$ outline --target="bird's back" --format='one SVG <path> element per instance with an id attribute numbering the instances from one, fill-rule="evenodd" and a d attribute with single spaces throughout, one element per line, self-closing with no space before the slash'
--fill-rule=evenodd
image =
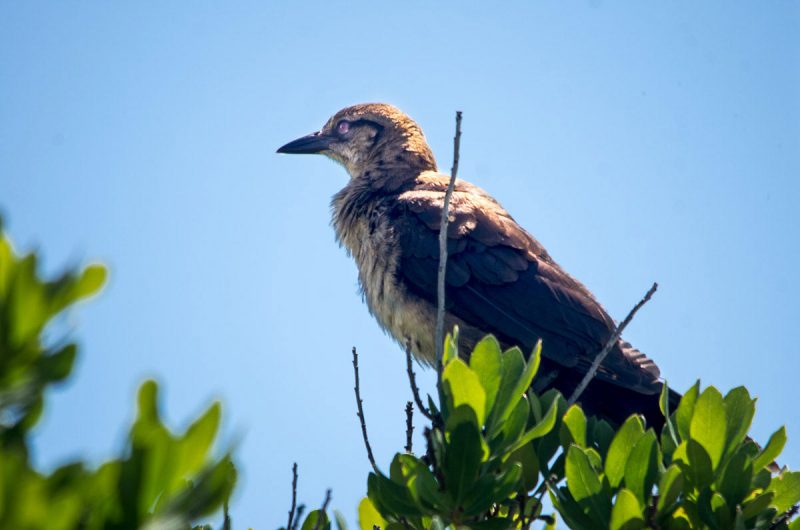
<path id="1" fill-rule="evenodd" d="M 564 271 L 537 240 L 515 222 L 496 200 L 479 188 L 464 181 L 458 181 L 450 205 L 446 291 L 448 324 L 459 324 L 462 351 L 470 351 L 475 342 L 490 332 L 506 346 L 518 345 L 529 352 L 539 338 L 543 340 L 543 374 L 538 380 L 540 387 L 555 386 L 566 393 L 571 391 L 615 329 L 614 322 L 587 288 Z M 436 274 L 439 259 L 438 236 L 444 197 L 449 176 L 426 171 L 398 192 L 384 195 L 381 200 L 389 219 L 397 259 L 394 274 L 403 290 L 429 307 L 428 314 L 433 314 L 436 302 Z M 598 381 L 610 386 L 601 393 L 610 397 L 615 389 L 655 395 L 660 389 L 658 368 L 652 361 L 627 343 L 620 341 L 602 364 L 597 376 Z M 417 355 L 427 358 L 433 353 L 420 350 Z M 420 333 L 432 334 L 432 326 L 426 326 Z M 394 337 L 403 343 L 404 337 Z"/>

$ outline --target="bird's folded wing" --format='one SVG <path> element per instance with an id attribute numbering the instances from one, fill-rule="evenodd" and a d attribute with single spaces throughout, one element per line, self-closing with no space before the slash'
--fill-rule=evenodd
<path id="1" fill-rule="evenodd" d="M 504 342 L 530 348 L 540 337 L 543 341 L 543 355 L 566 367 L 586 367 L 613 333 L 614 323 L 588 290 L 559 267 L 536 240 L 516 223 L 493 199 L 476 187 L 462 182 L 457 185 L 450 204 L 450 222 L 448 226 L 447 307 L 449 312 L 477 328 L 493 333 Z M 438 237 L 446 177 L 427 179 L 413 189 L 401 194 L 395 204 L 393 224 L 402 253 L 397 274 L 415 294 L 434 303 L 436 299 L 436 280 L 439 254 Z M 655 365 L 648 359 L 650 370 L 617 348 L 603 365 L 607 376 L 620 383 L 636 386 L 653 381 L 658 375 Z"/>

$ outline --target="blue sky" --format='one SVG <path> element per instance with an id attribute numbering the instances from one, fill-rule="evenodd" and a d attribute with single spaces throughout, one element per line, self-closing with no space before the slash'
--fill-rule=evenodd
<path id="1" fill-rule="evenodd" d="M 309 1 L 302 4 L 257 2 L 127 3 L 0 2 L 0 209 L 19 249 L 42 249 L 46 272 L 95 259 L 110 265 L 111 281 L 104 293 L 71 318 L 83 350 L 74 379 L 53 393 L 36 441 L 36 460 L 46 468 L 79 456 L 99 460 L 118 452 L 133 411 L 135 389 L 146 376 L 161 381 L 166 416 L 178 428 L 215 398 L 223 400 L 226 440 L 237 441 L 242 480 L 232 509 L 238 525 L 273 529 L 285 521 L 292 461 L 300 463 L 300 497 L 311 505 L 321 503 L 325 488 L 333 487 L 333 504 L 353 521 L 368 469 L 354 408 L 350 347 L 359 346 L 367 421 L 378 461 L 383 467 L 404 442 L 403 407 L 409 396 L 402 353 L 370 319 L 357 291 L 355 266 L 336 245 L 329 224 L 328 198 L 347 181 L 343 169 L 320 157 L 286 157 L 273 153 L 280 144 L 316 129 L 339 108 L 362 101 L 386 101 L 400 106 L 422 125 L 443 170 L 450 168 L 454 110 L 465 111 L 460 175 L 488 190 L 620 319 L 656 279 L 662 287 L 625 333 L 629 341 L 656 360 L 673 387 L 685 390 L 697 377 L 724 390 L 743 384 L 760 398 L 753 433 L 761 442 L 785 422 L 790 439 L 781 462 L 800 469 L 800 419 L 798 415 L 800 222 L 800 4 L 793 2 L 485 2 L 384 4 Z M 425 388 L 432 388 L 433 373 L 421 372 Z"/>

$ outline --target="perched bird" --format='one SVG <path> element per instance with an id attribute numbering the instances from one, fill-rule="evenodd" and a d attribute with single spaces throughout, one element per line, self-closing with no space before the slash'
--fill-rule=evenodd
<path id="1" fill-rule="evenodd" d="M 403 346 L 409 344 L 416 359 L 433 364 L 437 296 L 436 292 L 441 212 L 450 177 L 437 171 L 437 164 L 420 127 L 399 109 L 387 104 L 358 104 L 339 111 L 318 131 L 279 147 L 278 153 L 301 154 L 321 153 L 345 166 L 351 180 L 331 199 L 332 222 L 338 241 L 357 262 L 361 290 L 369 309 L 381 326 Z M 517 345 L 529 353 L 538 340 L 542 340 L 542 365 L 533 386 L 538 392 L 553 386 L 569 397 L 615 329 L 615 323 L 588 289 L 562 269 L 534 237 L 524 230 L 498 202 L 482 189 L 458 178 L 451 200 L 446 278 L 446 330 L 459 325 L 459 351 L 468 352 L 485 335 L 491 333 L 506 347 Z M 586 411 L 619 423 L 633 413 L 642 413 L 650 424 L 660 428 L 664 421 L 658 407 L 659 371 L 653 361 L 621 339 L 608 355 L 579 400 Z"/>

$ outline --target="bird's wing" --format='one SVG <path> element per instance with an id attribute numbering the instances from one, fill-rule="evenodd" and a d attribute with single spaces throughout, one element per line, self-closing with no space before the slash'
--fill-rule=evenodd
<path id="1" fill-rule="evenodd" d="M 462 181 L 457 184 L 450 205 L 450 222 L 448 226 L 447 308 L 450 313 L 485 332 L 491 332 L 504 342 L 531 348 L 537 339 L 543 339 L 543 355 L 563 366 L 585 368 L 608 340 L 615 329 L 614 322 L 586 288 L 561 269 L 534 238 L 518 225 L 497 202 L 480 189 Z M 392 213 L 394 226 L 402 255 L 398 267 L 398 276 L 417 295 L 435 304 L 438 261 L 438 236 L 447 177 L 429 175 L 418 180 L 414 188 L 399 195 Z M 617 347 L 603 364 L 605 377 L 624 385 L 650 387 L 658 376 L 656 365 L 637 351 Z"/>

